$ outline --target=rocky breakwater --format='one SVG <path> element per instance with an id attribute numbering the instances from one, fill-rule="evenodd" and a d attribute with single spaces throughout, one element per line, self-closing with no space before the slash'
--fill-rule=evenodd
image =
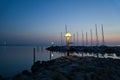
<path id="1" fill-rule="evenodd" d="M 38 61 L 32 66 L 31 71 L 32 72 L 27 71 L 23 71 L 23 72 L 17 75 L 12 78 L 14 80 L 120 80 L 120 61 L 119 59 L 103 58 L 86 57 L 70 56 L 66 57 L 62 57 L 49 61 L 44 62 L 44 61 L 42 62 Z"/>

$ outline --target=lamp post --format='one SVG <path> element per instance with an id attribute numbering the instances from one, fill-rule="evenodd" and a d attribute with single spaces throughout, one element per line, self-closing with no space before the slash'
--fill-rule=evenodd
<path id="1" fill-rule="evenodd" d="M 69 55 L 69 48 L 70 40 L 72 36 L 71 33 L 68 32 L 65 34 L 66 42 L 67 54 L 68 57 Z"/>

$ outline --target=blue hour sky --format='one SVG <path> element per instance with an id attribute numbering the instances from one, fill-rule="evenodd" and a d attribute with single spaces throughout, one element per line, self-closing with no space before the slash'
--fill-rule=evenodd
<path id="1" fill-rule="evenodd" d="M 95 42 L 95 24 L 97 24 L 99 37 L 99 41 L 101 42 L 101 24 L 105 25 L 104 26 L 105 40 L 106 44 L 115 45 L 119 45 L 120 43 L 120 0 L 0 0 L 0 42 L 2 42 L 6 41 L 9 43 L 44 43 L 51 43 L 49 42 L 53 41 L 57 43 L 60 42 L 60 35 L 61 31 L 64 35 L 65 31 L 65 23 L 67 26 L 69 31 L 73 34 L 77 32 L 79 33 L 79 42 L 81 42 L 81 31 L 83 30 L 84 33 L 88 32 L 88 39 L 90 39 L 90 29 L 92 29 L 93 33 L 93 38 Z"/>

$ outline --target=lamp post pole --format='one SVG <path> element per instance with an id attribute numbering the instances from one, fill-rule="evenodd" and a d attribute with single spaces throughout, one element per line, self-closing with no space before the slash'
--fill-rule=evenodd
<path id="1" fill-rule="evenodd" d="M 72 36 L 68 31 L 65 35 L 66 40 L 66 44 L 67 56 L 69 56 L 69 46 L 70 40 Z"/>

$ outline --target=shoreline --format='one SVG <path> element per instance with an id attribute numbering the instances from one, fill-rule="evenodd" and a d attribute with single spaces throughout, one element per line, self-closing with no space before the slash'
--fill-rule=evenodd
<path id="1" fill-rule="evenodd" d="M 35 62 L 35 63 L 31 68 L 31 72 L 27 70 L 25 70 L 8 79 L 4 79 L 0 78 L 0 80 L 120 80 L 120 61 L 119 59 L 105 58 L 98 58 L 86 56 L 87 57 L 71 56 L 67 56 L 58 58 L 48 61 L 44 61 L 40 62 L 40 61 Z"/>

